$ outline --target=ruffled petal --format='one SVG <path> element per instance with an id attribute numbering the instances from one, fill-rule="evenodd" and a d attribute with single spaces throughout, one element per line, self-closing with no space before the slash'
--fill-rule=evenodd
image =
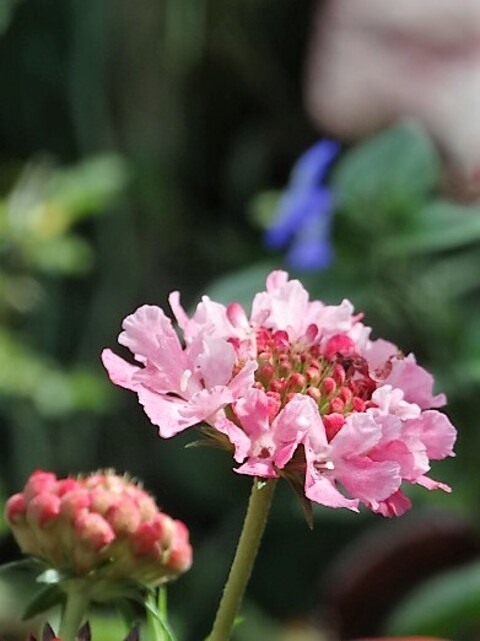
<path id="1" fill-rule="evenodd" d="M 439 394 L 433 397 L 433 390 L 434 380 L 432 375 L 423 368 L 417 364 L 414 355 L 410 353 L 407 357 L 400 359 L 396 358 L 392 359 L 392 366 L 391 371 L 384 381 L 394 387 L 402 389 L 404 393 L 405 400 L 411 403 L 415 403 L 423 409 L 435 408 L 443 406 L 446 402 L 446 398 L 444 394 Z"/>
<path id="2" fill-rule="evenodd" d="M 399 489 L 401 482 L 400 469 L 398 464 L 392 461 L 376 462 L 367 457 L 357 456 L 351 456 L 347 459 L 344 459 L 338 462 L 334 460 L 335 470 L 335 476 L 353 498 L 357 498 L 367 504 L 373 501 L 382 501 Z"/>
<path id="3" fill-rule="evenodd" d="M 331 480 L 319 474 L 312 475 L 307 469 L 305 488 L 305 493 L 306 497 L 315 502 L 328 507 L 335 508 L 346 508 L 358 513 L 358 505 L 359 501 L 356 499 L 348 499 L 337 489 Z"/>
<path id="4" fill-rule="evenodd" d="M 153 363 L 162 374 L 165 381 L 164 386 L 173 391 L 179 391 L 183 373 L 188 367 L 185 356 L 176 333 L 173 328 L 171 321 L 159 307 L 144 305 L 126 318 L 123 323 L 124 330 L 119 337 L 119 343 L 129 348 L 139 361 Z"/>
<path id="5" fill-rule="evenodd" d="M 141 368 L 130 364 L 107 348 L 102 351 L 101 357 L 103 364 L 107 371 L 110 379 L 114 384 L 129 390 L 134 391 L 136 390 L 136 385 L 133 380 L 134 376 Z"/>
<path id="6" fill-rule="evenodd" d="M 425 445 L 428 457 L 434 460 L 440 460 L 448 456 L 455 456 L 453 450 L 453 446 L 456 440 L 456 431 L 447 416 L 436 410 L 426 410 L 418 418 L 406 421 L 404 429 L 405 435 L 419 439 Z"/>

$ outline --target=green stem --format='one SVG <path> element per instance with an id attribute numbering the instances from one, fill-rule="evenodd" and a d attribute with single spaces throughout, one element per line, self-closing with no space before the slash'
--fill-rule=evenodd
<path id="1" fill-rule="evenodd" d="M 59 637 L 64 641 L 75 641 L 88 607 L 90 599 L 84 582 L 76 581 L 72 581 L 69 585 L 66 592 L 67 596 L 66 603 L 62 614 L 59 632 Z"/>
<path id="2" fill-rule="evenodd" d="M 265 527 L 276 483 L 274 479 L 262 482 L 255 478 L 253 484 L 248 507 L 242 531 L 237 547 L 235 555 L 211 632 L 208 641 L 228 641 L 249 579 L 251 574 L 256 556 Z"/>

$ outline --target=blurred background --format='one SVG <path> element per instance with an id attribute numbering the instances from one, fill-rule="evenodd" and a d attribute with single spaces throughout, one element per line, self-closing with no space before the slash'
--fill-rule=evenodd
<path id="1" fill-rule="evenodd" d="M 400 0 L 393 6 L 380 0 L 303 0 L 104 0 L 1 0 L 0 13 L 0 488 L 3 498 L 20 489 L 35 467 L 66 474 L 108 467 L 140 477 L 166 511 L 188 523 L 195 552 L 195 566 L 169 591 L 171 622 L 183 641 L 198 641 L 207 634 L 234 549 L 249 491 L 249 480 L 232 473 L 232 461 L 224 452 L 185 447 L 192 435 L 161 441 L 132 394 L 113 388 L 101 367 L 99 355 L 105 345 L 114 348 L 122 319 L 143 302 L 164 306 L 169 292 L 178 288 L 190 310 L 204 292 L 223 302 L 248 302 L 272 268 L 286 268 L 309 288 L 312 297 L 336 304 L 348 296 L 378 336 L 394 341 L 436 374 L 437 390 L 448 393 L 448 414 L 460 432 L 456 459 L 442 463 L 432 475 L 453 485 L 451 496 L 413 488 L 414 510 L 397 521 L 318 508 L 311 532 L 290 488 L 280 486 L 251 585 L 236 640 L 305 641 L 419 633 L 469 640 L 480 639 L 480 567 L 477 511 L 480 497 L 478 399 L 480 380 L 480 150 L 480 9 L 475 0 Z M 341 146 L 321 185 L 330 192 L 333 205 L 314 203 L 308 212 L 298 207 L 284 243 L 273 248 L 267 231 L 276 225 L 287 186 L 292 167 L 302 153 L 326 135 Z M 23 577 L 0 574 L 0 637 L 22 640 L 21 609 L 28 586 Z M 4 525 L 0 548 L 2 562 L 18 558 L 19 554 Z M 121 638 L 103 611 L 97 621 L 102 641 Z"/>

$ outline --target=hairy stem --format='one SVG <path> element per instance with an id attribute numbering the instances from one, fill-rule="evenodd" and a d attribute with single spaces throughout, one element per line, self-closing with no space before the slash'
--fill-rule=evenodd
<path id="1" fill-rule="evenodd" d="M 208 641 L 228 641 L 249 580 L 266 523 L 276 483 L 276 479 L 271 479 L 264 482 L 255 478 L 253 484 L 248 507 L 241 535 L 237 547 L 235 555 L 211 632 Z"/>

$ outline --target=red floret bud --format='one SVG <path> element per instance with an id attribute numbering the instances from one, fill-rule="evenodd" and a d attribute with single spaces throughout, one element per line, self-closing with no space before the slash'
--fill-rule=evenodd
<path id="1" fill-rule="evenodd" d="M 25 523 L 26 519 L 26 508 L 27 508 L 25 500 L 23 493 L 17 493 L 8 499 L 6 504 L 5 511 L 5 516 L 10 525 L 17 525 Z"/>
<path id="2" fill-rule="evenodd" d="M 84 510 L 77 515 L 74 522 L 75 534 L 78 541 L 85 544 L 95 551 L 99 551 L 111 543 L 115 538 L 115 533 L 110 525 L 101 515 Z"/>
<path id="3" fill-rule="evenodd" d="M 55 492 L 57 485 L 57 478 L 55 474 L 41 470 L 37 470 L 32 473 L 25 486 L 24 491 L 25 500 L 28 502 L 40 493 L 49 492 Z"/>
<path id="4" fill-rule="evenodd" d="M 33 526 L 38 525 L 41 529 L 49 522 L 55 519 L 59 515 L 60 509 L 60 498 L 56 495 L 45 492 L 41 494 L 39 494 L 30 500 L 27 506 L 27 521 Z"/>

